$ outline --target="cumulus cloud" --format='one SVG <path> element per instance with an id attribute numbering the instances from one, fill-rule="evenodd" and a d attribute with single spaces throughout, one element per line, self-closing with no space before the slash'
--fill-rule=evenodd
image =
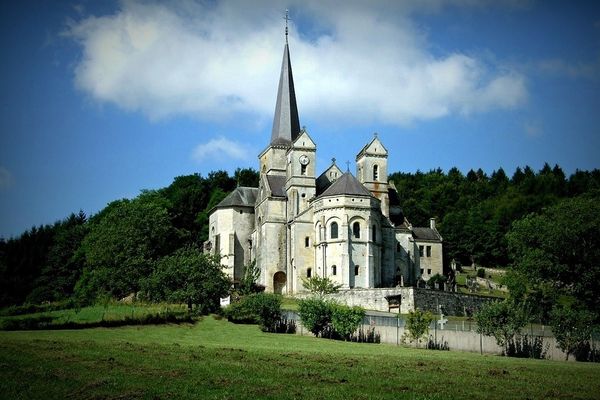
<path id="1" fill-rule="evenodd" d="M 184 114 L 203 119 L 227 118 L 238 113 L 248 113 L 263 119 L 272 114 L 283 45 L 282 24 L 279 5 L 268 1 L 247 2 L 238 0 L 212 3 L 187 1 L 163 3 L 127 1 L 112 15 L 85 18 L 71 25 L 67 33 L 81 45 L 82 56 L 75 69 L 75 84 L 97 100 L 113 103 L 125 109 L 144 113 L 154 120 Z M 373 5 L 363 2 L 323 3 L 315 1 L 291 0 L 292 18 L 300 24 L 290 26 L 290 46 L 300 113 L 315 118 L 343 117 L 347 121 L 372 121 L 396 124 L 438 118 L 452 114 L 468 114 L 515 107 L 524 102 L 527 96 L 525 80 L 519 73 L 486 63 L 474 56 L 455 52 L 440 56 L 433 56 L 426 36 L 411 22 L 411 15 L 420 7 L 432 12 L 442 7 L 444 2 L 378 2 Z"/>
<path id="2" fill-rule="evenodd" d="M 225 158 L 236 160 L 246 161 L 249 160 L 249 155 L 251 154 L 254 160 L 254 153 L 249 151 L 247 146 L 237 142 L 222 137 L 212 139 L 206 143 L 197 145 L 192 152 L 192 158 L 199 163 L 208 159 L 219 160 Z"/>
<path id="3" fill-rule="evenodd" d="M 13 179 L 12 175 L 9 170 L 1 166 L 0 167 L 0 190 L 3 190 L 8 188 L 12 185 Z"/>

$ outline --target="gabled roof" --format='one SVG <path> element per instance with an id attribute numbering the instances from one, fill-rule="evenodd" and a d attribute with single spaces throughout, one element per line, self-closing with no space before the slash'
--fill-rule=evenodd
<path id="1" fill-rule="evenodd" d="M 289 50 L 287 42 L 285 45 L 279 83 L 272 132 L 271 145 L 289 145 L 297 138 L 300 131 L 300 126 L 295 94 L 291 63 L 289 55 Z"/>
<path id="2" fill-rule="evenodd" d="M 334 158 L 331 165 L 316 179 L 316 195 L 318 196 L 322 193 L 334 182 L 343 175 L 342 170 L 337 166 L 335 162 L 335 158 Z"/>
<path id="3" fill-rule="evenodd" d="M 438 241 L 442 239 L 437 230 L 431 229 L 432 228 L 420 227 L 412 227 L 413 235 L 418 241 L 419 239 L 426 240 L 434 240 Z"/>
<path id="4" fill-rule="evenodd" d="M 368 144 L 363 147 L 356 157 L 356 161 L 364 155 L 388 156 L 388 152 L 384 145 L 381 142 L 376 133 L 374 137 Z"/>
<path id="5" fill-rule="evenodd" d="M 328 188 L 320 196 L 347 195 L 371 196 L 370 191 L 363 186 L 350 172 L 346 172 Z"/>
<path id="6" fill-rule="evenodd" d="M 244 187 L 238 187 L 222 200 L 215 208 L 242 207 L 250 207 L 254 208 L 256 200 L 258 193 L 258 188 Z"/>
<path id="7" fill-rule="evenodd" d="M 286 177 L 282 175 L 266 175 L 267 180 L 272 196 L 277 197 L 286 197 L 285 186 Z"/>

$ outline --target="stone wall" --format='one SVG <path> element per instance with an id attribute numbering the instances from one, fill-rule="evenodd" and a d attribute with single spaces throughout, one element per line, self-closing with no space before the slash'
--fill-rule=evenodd
<path id="1" fill-rule="evenodd" d="M 440 291 L 410 287 L 398 287 L 392 288 L 358 289 L 342 290 L 335 294 L 326 296 L 330 299 L 333 299 L 350 306 L 360 306 L 368 310 L 385 311 L 398 311 L 404 315 L 416 308 L 434 313 L 438 313 L 438 306 L 442 305 L 442 310 L 445 315 L 452 315 L 461 316 L 465 315 L 465 309 L 468 313 L 472 313 L 479 309 L 485 303 L 496 300 L 495 298 L 451 292 Z M 390 310 L 390 305 L 385 297 L 390 296 L 397 296 L 400 301 L 399 308 Z M 307 294 L 302 294 L 297 296 L 301 298 L 308 296 Z"/>
<path id="2" fill-rule="evenodd" d="M 442 312 L 446 315 L 462 316 L 466 313 L 471 315 L 479 309 L 484 304 L 498 299 L 494 298 L 453 292 L 440 291 L 418 288 L 410 288 L 413 292 L 414 301 L 413 306 L 422 310 L 434 313 L 438 313 L 438 306 L 442 306 Z M 404 311 L 401 303 L 401 313 L 408 312 L 409 310 Z"/>

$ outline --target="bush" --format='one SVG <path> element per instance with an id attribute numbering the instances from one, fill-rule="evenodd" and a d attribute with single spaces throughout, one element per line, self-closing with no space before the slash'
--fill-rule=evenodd
<path id="1" fill-rule="evenodd" d="M 230 322 L 250 324 L 259 324 L 262 330 L 266 332 L 277 332 L 281 325 L 286 323 L 281 320 L 281 296 L 273 294 L 258 293 L 243 297 L 237 302 L 230 304 L 223 312 Z"/>
<path id="2" fill-rule="evenodd" d="M 407 339 L 412 342 L 416 342 L 417 347 L 422 337 L 428 333 L 430 323 L 433 319 L 433 315 L 429 312 L 424 312 L 418 309 L 414 311 L 410 311 L 406 321 L 405 331 L 403 340 Z"/>
<path id="3" fill-rule="evenodd" d="M 494 336 L 498 345 L 504 348 L 504 352 L 507 356 L 510 353 L 508 347 L 510 342 L 520 331 L 525 326 L 526 322 L 525 314 L 521 307 L 512 301 L 506 300 L 487 303 L 481 307 L 479 311 L 475 314 L 475 319 L 477 323 L 477 332 L 489 336 Z"/>
<path id="4" fill-rule="evenodd" d="M 357 306 L 351 307 L 339 304 L 331 304 L 332 312 L 332 319 L 331 324 L 333 329 L 339 336 L 345 340 L 350 340 L 362 322 L 365 315 L 365 312 L 363 308 Z"/>
<path id="5" fill-rule="evenodd" d="M 361 324 L 365 314 L 364 309 L 356 306 L 352 307 L 325 300 L 313 298 L 299 301 L 299 312 L 303 325 L 317 337 L 325 337 L 333 339 L 353 340 L 357 331 Z"/>
<path id="6" fill-rule="evenodd" d="M 523 336 L 510 339 L 507 344 L 505 355 L 510 357 L 525 358 L 545 359 L 549 345 L 543 346 L 543 337 L 529 337 L 525 335 Z"/>
<path id="7" fill-rule="evenodd" d="M 299 313 L 303 326 L 318 337 L 322 337 L 325 332 L 331 328 L 332 312 L 331 302 L 323 300 L 311 298 L 299 301 Z"/>

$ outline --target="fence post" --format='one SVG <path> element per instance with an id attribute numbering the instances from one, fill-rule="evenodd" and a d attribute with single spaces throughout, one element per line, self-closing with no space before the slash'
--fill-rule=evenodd
<path id="1" fill-rule="evenodd" d="M 399 343 L 399 332 L 400 322 L 400 318 L 398 318 L 400 317 L 396 318 L 397 322 L 397 327 L 396 344 L 398 347 Z"/>
<path id="2" fill-rule="evenodd" d="M 483 354 L 482 347 L 482 333 L 480 333 L 480 354 Z"/>

